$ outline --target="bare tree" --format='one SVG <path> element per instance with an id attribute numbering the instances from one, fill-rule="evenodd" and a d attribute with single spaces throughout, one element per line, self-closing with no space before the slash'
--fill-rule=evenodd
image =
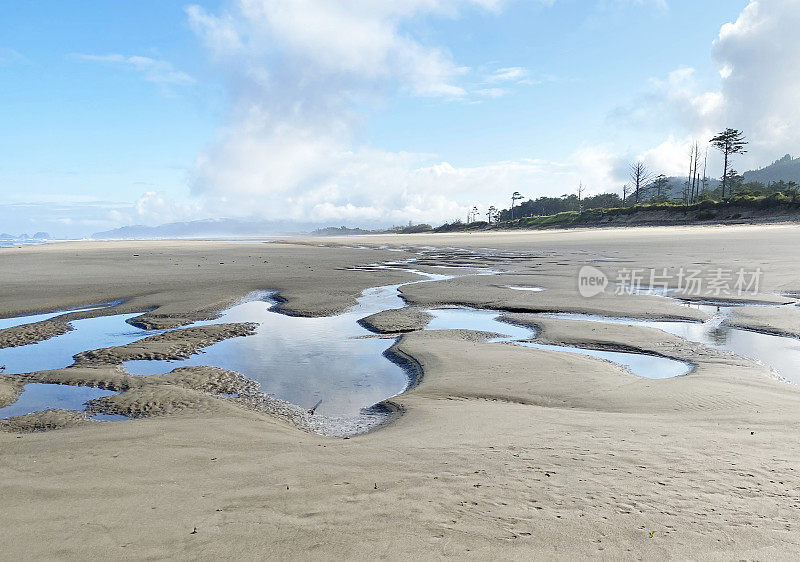
<path id="1" fill-rule="evenodd" d="M 630 178 L 632 182 L 633 194 L 637 205 L 641 199 L 641 194 L 649 182 L 652 177 L 652 175 L 643 162 L 639 161 L 630 166 Z"/>
<path id="2" fill-rule="evenodd" d="M 585 189 L 581 182 L 577 191 L 578 201 L 578 212 L 582 214 L 583 208 L 583 203 L 582 196 Z"/>
<path id="3" fill-rule="evenodd" d="M 515 209 L 515 205 L 516 201 L 523 199 L 523 196 L 517 191 L 515 191 L 512 195 L 511 217 L 513 221 L 515 217 L 514 211 Z"/>
<path id="4" fill-rule="evenodd" d="M 708 185 L 707 167 L 708 159 L 708 146 L 706 146 L 704 159 L 704 163 L 702 183 L 702 194 L 705 195 Z"/>
<path id="5" fill-rule="evenodd" d="M 693 155 L 694 157 L 694 171 L 692 179 L 692 191 L 690 201 L 690 203 L 694 203 L 698 197 L 698 194 L 700 181 L 698 173 L 700 153 L 699 143 L 695 142 Z"/>
<path id="6" fill-rule="evenodd" d="M 745 135 L 740 131 L 735 129 L 727 128 L 726 130 L 718 134 L 710 140 L 710 143 L 724 155 L 724 166 L 722 180 L 722 197 L 724 200 L 728 178 L 728 170 L 731 156 L 735 154 L 743 154 L 747 152 L 745 148 L 748 143 L 745 139 Z"/>
<path id="7" fill-rule="evenodd" d="M 684 204 L 688 206 L 694 202 L 696 197 L 696 193 L 699 186 L 698 169 L 700 153 L 699 147 L 699 143 L 694 142 L 690 150 L 689 176 L 687 176 L 687 183 L 684 192 Z"/>
<path id="8" fill-rule="evenodd" d="M 628 184 L 624 184 L 622 189 L 623 193 L 622 205 L 625 207 L 627 198 L 630 193 L 631 193 L 631 189 L 629 185 Z"/>
<path id="9" fill-rule="evenodd" d="M 486 214 L 487 215 L 488 223 L 491 224 L 493 219 L 495 218 L 497 211 L 496 207 L 494 206 L 490 206 Z"/>

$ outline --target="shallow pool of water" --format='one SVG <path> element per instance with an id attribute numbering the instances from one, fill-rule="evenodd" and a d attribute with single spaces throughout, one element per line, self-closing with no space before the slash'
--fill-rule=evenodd
<path id="1" fill-rule="evenodd" d="M 403 308 L 405 304 L 398 291 L 402 284 L 367 289 L 353 308 L 337 316 L 318 318 L 292 317 L 277 312 L 275 294 L 267 291 L 254 294 L 222 313 L 220 318 L 193 324 L 197 326 L 219 323 L 258 322 L 255 335 L 224 340 L 183 361 L 130 361 L 123 365 L 129 372 L 139 375 L 165 373 L 182 366 L 207 365 L 234 370 L 259 383 L 261 391 L 305 408 L 311 408 L 319 402 L 318 413 L 333 418 L 359 420 L 361 427 L 368 428 L 385 419 L 387 412 L 369 408 L 404 391 L 409 385 L 409 371 L 393 361 L 387 353 L 395 339 L 377 338 L 357 322 L 363 317 L 386 310 Z M 652 321 L 573 314 L 555 314 L 546 316 L 638 325 L 657 328 L 681 337 L 758 359 L 790 379 L 800 366 L 800 341 L 724 327 L 726 308 L 707 304 L 686 304 L 712 314 L 712 319 L 704 323 Z M 693 367 L 686 362 L 642 354 L 548 345 L 535 342 L 535 330 L 499 321 L 498 311 L 451 308 L 428 311 L 434 316 L 426 329 L 468 329 L 504 334 L 497 340 L 533 348 L 579 354 L 615 362 L 641 378 L 666 378 L 687 374 Z M 138 314 L 125 314 L 72 321 L 75 330 L 34 345 L 0 350 L 0 365 L 6 364 L 8 374 L 65 367 L 73 363 L 72 356 L 86 350 L 123 345 L 162 331 L 145 331 L 125 322 Z M 35 411 L 59 406 L 60 397 L 69 398 L 78 387 L 51 385 L 40 391 L 30 385 L 35 391 L 32 396 L 41 391 Z M 401 270 L 424 276 L 416 282 L 447 280 L 454 276 L 423 273 L 411 268 L 412 259 L 396 262 L 370 265 L 363 268 Z M 509 286 L 514 290 L 541 291 L 539 286 Z M 488 274 L 492 271 L 475 270 L 477 274 Z"/>
<path id="2" fill-rule="evenodd" d="M 28 315 L 24 316 L 5 318 L 0 319 L 0 330 L 9 328 L 44 321 L 64 314 L 68 311 L 58 311 L 49 313 Z"/>
<path id="3" fill-rule="evenodd" d="M 0 349 L 0 365 L 6 365 L 5 374 L 16 374 L 44 370 L 63 368 L 73 364 L 73 356 L 83 351 L 128 344 L 158 332 L 144 330 L 128 324 L 126 320 L 138 316 L 140 313 L 111 315 L 71 321 L 72 331 L 34 344 Z"/>
<path id="4" fill-rule="evenodd" d="M 399 284 L 365 290 L 353 308 L 338 316 L 318 318 L 292 317 L 277 312 L 273 292 L 259 292 L 223 312 L 219 318 L 192 324 L 198 326 L 227 322 L 255 322 L 259 324 L 255 335 L 224 340 L 183 361 L 133 361 L 125 363 L 125 369 L 134 374 L 145 375 L 168 372 L 180 366 L 207 365 L 235 370 L 260 384 L 261 391 L 309 409 L 320 401 L 317 413 L 342 419 L 349 418 L 363 428 L 375 425 L 388 415 L 387 410 L 370 407 L 405 390 L 410 383 L 409 372 L 393 360 L 388 350 L 395 340 L 375 337 L 358 323 L 361 318 L 385 310 L 403 308 L 405 303 L 398 293 Z M 72 321 L 73 331 L 35 344 L 0 350 L 0 365 L 6 365 L 6 373 L 13 374 L 66 367 L 72 364 L 74 355 L 87 350 L 124 345 L 162 331 L 145 331 L 125 322 L 138 314 L 125 314 Z M 39 409 L 59 407 L 56 397 L 73 395 L 75 387 L 52 385 L 37 403 Z M 391 264 L 374 264 L 376 268 L 402 270 L 420 275 L 422 279 L 413 282 L 446 280 L 453 276 L 424 273 L 407 267 L 406 262 Z"/>
<path id="5" fill-rule="evenodd" d="M 25 385 L 22 393 L 16 402 L 0 409 L 0 419 L 33 413 L 49 409 L 84 410 L 85 402 L 98 398 L 113 395 L 117 392 L 92 387 L 37 383 L 30 383 Z M 125 419 L 124 416 L 106 416 L 102 419 Z"/>
<path id="6" fill-rule="evenodd" d="M 47 313 L 27 315 L 0 319 L 0 330 L 18 326 L 36 323 L 70 313 L 82 312 L 94 310 L 117 304 L 118 302 L 112 304 L 92 306 L 87 308 L 71 309 L 64 310 Z"/>
<path id="7" fill-rule="evenodd" d="M 644 378 L 670 378 L 687 374 L 692 370 L 693 366 L 685 362 L 663 357 L 635 353 L 588 349 L 568 346 L 549 345 L 525 340 L 530 340 L 536 337 L 536 330 L 500 321 L 501 314 L 496 311 L 480 310 L 461 308 L 428 310 L 433 317 L 426 329 L 434 330 L 451 330 L 455 329 L 479 331 L 502 334 L 504 336 L 493 341 L 509 342 L 521 346 L 545 350 L 572 353 L 594 357 L 622 365 L 635 375 Z"/>
<path id="8" fill-rule="evenodd" d="M 542 316 L 606 323 L 633 325 L 658 329 L 681 338 L 713 348 L 727 351 L 758 361 L 789 382 L 800 385 L 800 339 L 773 335 L 726 326 L 723 322 L 732 315 L 730 307 L 713 306 L 714 315 L 705 322 L 646 320 L 626 318 L 611 318 L 597 315 L 579 314 L 548 314 Z"/>
<path id="9" fill-rule="evenodd" d="M 237 371 L 260 384 L 261 391 L 306 408 L 311 408 L 321 399 L 317 413 L 332 416 L 359 416 L 364 409 L 402 392 L 410 383 L 405 369 L 384 356 L 395 340 L 370 337 L 371 333 L 357 323 L 359 319 L 379 311 L 404 307 L 404 303 L 397 293 L 397 285 L 366 290 L 355 307 L 338 316 L 315 318 L 286 316 L 275 311 L 276 302 L 269 293 L 226 310 L 216 322 L 258 322 L 259 326 L 254 335 L 226 340 L 209 347 L 201 353 L 179 361 L 128 361 L 123 366 L 132 374 L 145 375 L 167 372 L 178 367 L 195 365 L 210 365 Z"/>

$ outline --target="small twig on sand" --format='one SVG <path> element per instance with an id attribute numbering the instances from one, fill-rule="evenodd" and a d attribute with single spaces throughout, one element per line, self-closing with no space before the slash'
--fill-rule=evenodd
<path id="1" fill-rule="evenodd" d="M 316 410 L 320 405 L 322 403 L 322 399 L 320 399 L 308 412 L 310 415 L 314 415 Z"/>

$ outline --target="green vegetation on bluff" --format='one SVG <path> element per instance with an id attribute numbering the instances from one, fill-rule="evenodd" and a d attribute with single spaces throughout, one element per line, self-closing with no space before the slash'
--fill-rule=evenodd
<path id="1" fill-rule="evenodd" d="M 520 218 L 503 220 L 502 212 L 500 221 L 489 223 L 484 221 L 465 223 L 458 221 L 444 225 L 432 230 L 439 232 L 465 231 L 495 229 L 531 229 L 644 224 L 686 224 L 708 222 L 734 222 L 780 220 L 795 220 L 800 214 L 800 195 L 795 185 L 789 192 L 776 192 L 765 195 L 742 194 L 720 201 L 708 199 L 689 205 L 676 201 L 644 204 L 622 207 L 588 208 L 582 211 L 566 210 L 546 215 L 524 216 Z"/>
<path id="2" fill-rule="evenodd" d="M 575 195 L 553 198 L 544 197 L 523 203 L 515 208 L 517 218 L 511 219 L 511 210 L 502 210 L 494 222 L 480 221 L 464 222 L 457 220 L 435 228 L 427 224 L 411 225 L 382 230 L 349 229 L 345 227 L 315 230 L 314 235 L 334 235 L 388 233 L 405 234 L 428 232 L 458 232 L 492 230 L 535 229 L 610 226 L 660 225 L 740 222 L 800 221 L 800 189 L 794 182 L 780 182 L 767 186 L 754 181 L 738 186 L 735 196 L 724 200 L 714 200 L 707 197 L 695 203 L 688 205 L 680 201 L 658 201 L 652 197 L 644 204 L 621 206 L 622 200 L 614 194 L 604 194 L 584 199 L 582 212 L 578 210 L 578 201 Z M 707 193 L 711 195 L 720 194 L 718 189 Z"/>

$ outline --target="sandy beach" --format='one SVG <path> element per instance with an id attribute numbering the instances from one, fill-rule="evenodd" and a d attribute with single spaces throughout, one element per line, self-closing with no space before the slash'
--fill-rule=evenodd
<path id="1" fill-rule="evenodd" d="M 208 241 L 74 242 L 0 249 L 0 318 L 124 301 L 114 307 L 74 313 L 37 323 L 0 330 L 0 349 L 46 340 L 69 330 L 68 321 L 100 315 L 137 312 L 136 325 L 175 331 L 79 356 L 72 367 L 20 375 L 0 374 L 0 407 L 14 402 L 25 382 L 80 384 L 121 391 L 106 400 L 107 411 L 136 417 L 131 421 L 101 422 L 61 412 L 34 414 L 0 424 L 0 519 L 3 559 L 82 559 L 98 557 L 129 559 L 431 559 L 445 557 L 507 559 L 795 559 L 800 553 L 796 519 L 800 505 L 800 387 L 781 381 L 756 361 L 646 327 L 540 316 L 558 312 L 633 318 L 704 320 L 705 312 L 659 296 L 605 293 L 586 299 L 578 293 L 578 272 L 588 264 L 617 279 L 625 269 L 761 270 L 759 291 L 745 299 L 785 306 L 734 309 L 727 325 L 800 338 L 800 310 L 790 297 L 800 291 L 800 226 L 752 225 L 288 239 L 259 243 Z M 397 337 L 393 352 L 417 364 L 423 373 L 418 385 L 387 402 L 394 413 L 381 428 L 345 439 L 307 432 L 289 404 L 270 412 L 223 396 L 247 389 L 250 382 L 238 373 L 201 366 L 147 377 L 128 374 L 121 364 L 128 360 L 184 357 L 225 338 L 247 338 L 253 327 L 234 323 L 181 329 L 194 321 L 209 319 L 253 291 L 276 290 L 282 313 L 300 316 L 329 316 L 349 309 L 365 289 L 419 280 L 414 273 L 368 266 L 411 259 L 421 272 L 460 274 L 454 279 L 404 285 L 400 290 L 408 308 L 382 313 L 366 321 L 372 331 Z M 502 311 L 516 325 L 537 326 L 541 343 L 633 351 L 692 363 L 690 375 L 661 380 L 640 378 L 610 362 L 583 355 L 492 342 L 489 334 L 460 330 L 422 330 L 431 317 L 425 310 L 449 305 Z"/>

